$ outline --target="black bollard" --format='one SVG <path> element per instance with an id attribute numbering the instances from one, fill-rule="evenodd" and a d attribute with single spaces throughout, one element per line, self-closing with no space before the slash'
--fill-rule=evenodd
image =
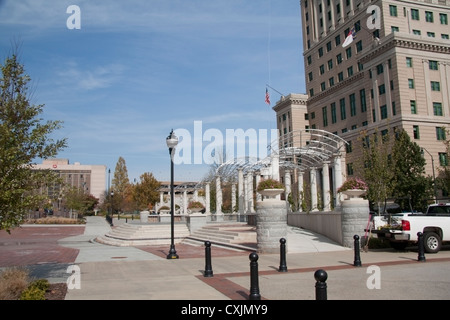
<path id="1" fill-rule="evenodd" d="M 359 237 L 358 235 L 354 235 L 354 263 L 353 265 L 358 267 L 362 266 L 360 256 L 360 246 Z"/>
<path id="2" fill-rule="evenodd" d="M 281 272 L 286 272 L 288 271 L 286 263 L 286 240 L 285 238 L 281 238 L 280 241 L 280 265 L 278 271 Z"/>
<path id="3" fill-rule="evenodd" d="M 315 287 L 316 291 L 316 300 L 327 300 L 327 286 L 326 282 L 327 278 L 327 274 L 324 270 L 320 269 L 314 273 L 314 277 L 316 281 Z"/>
<path id="4" fill-rule="evenodd" d="M 205 241 L 205 266 L 204 277 L 213 277 L 213 272 L 211 262 L 211 242 L 209 241 Z"/>
<path id="5" fill-rule="evenodd" d="M 418 261 L 422 261 L 425 262 L 426 260 L 424 252 L 424 245 L 423 234 L 422 232 L 418 232 L 417 234 L 418 238 Z"/>
<path id="6" fill-rule="evenodd" d="M 250 289 L 249 300 L 261 300 L 261 296 L 259 291 L 258 274 L 258 265 L 257 261 L 259 257 L 257 253 L 256 252 L 252 252 L 249 256 L 250 261 Z"/>

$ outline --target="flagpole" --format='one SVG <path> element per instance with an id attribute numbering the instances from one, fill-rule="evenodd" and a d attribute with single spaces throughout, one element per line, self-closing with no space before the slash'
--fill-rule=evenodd
<path id="1" fill-rule="evenodd" d="M 267 84 L 266 83 L 266 87 L 270 88 L 271 89 L 276 92 L 282 96 L 284 96 L 284 94 L 278 91 Z"/>

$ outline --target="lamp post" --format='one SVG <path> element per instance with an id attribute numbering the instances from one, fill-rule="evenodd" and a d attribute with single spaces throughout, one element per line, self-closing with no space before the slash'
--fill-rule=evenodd
<path id="1" fill-rule="evenodd" d="M 432 163 L 432 168 L 433 180 L 435 203 L 437 203 L 437 190 L 435 174 L 434 165 L 434 159 L 431 153 L 426 150 L 426 149 L 422 147 L 421 149 L 423 155 L 423 151 L 425 151 L 430 155 Z"/>
<path id="2" fill-rule="evenodd" d="M 175 149 L 178 143 L 178 137 L 174 133 L 172 128 L 169 136 L 165 139 L 168 147 L 171 160 L 171 183 L 170 187 L 171 201 L 171 243 L 169 253 L 167 256 L 167 259 L 178 259 L 179 257 L 176 252 L 174 242 L 174 185 L 174 164 L 173 160 Z"/>
<path id="3" fill-rule="evenodd" d="M 113 216 L 114 212 L 113 201 L 114 192 L 112 189 L 110 193 L 111 199 L 111 225 L 113 225 Z"/>

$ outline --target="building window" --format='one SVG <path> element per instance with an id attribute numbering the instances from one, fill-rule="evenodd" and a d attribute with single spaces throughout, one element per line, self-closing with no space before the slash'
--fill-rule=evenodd
<path id="1" fill-rule="evenodd" d="M 353 66 L 351 66 L 347 68 L 348 77 L 352 76 L 353 74 Z"/>
<path id="2" fill-rule="evenodd" d="M 348 176 L 352 176 L 354 174 L 353 165 L 351 162 L 350 164 L 348 164 L 346 165 L 347 169 L 347 174 Z"/>
<path id="3" fill-rule="evenodd" d="M 411 114 L 417 114 L 417 110 L 416 101 L 414 100 L 410 100 Z"/>
<path id="4" fill-rule="evenodd" d="M 391 26 L 391 32 L 399 32 L 399 27 L 395 26 Z"/>
<path id="5" fill-rule="evenodd" d="M 327 49 L 327 53 L 328 52 L 332 50 L 332 45 L 331 41 L 326 44 Z"/>
<path id="6" fill-rule="evenodd" d="M 361 112 L 366 112 L 367 110 L 366 97 L 365 93 L 365 89 L 361 89 L 360 92 L 360 98 L 361 108 Z"/>
<path id="7" fill-rule="evenodd" d="M 377 72 L 378 75 L 384 72 L 384 69 L 382 64 L 380 64 L 376 66 Z"/>
<path id="8" fill-rule="evenodd" d="M 368 122 L 366 121 L 365 120 L 362 124 L 363 128 L 365 126 L 368 126 Z"/>
<path id="9" fill-rule="evenodd" d="M 347 140 L 348 144 L 346 144 L 346 153 L 351 153 L 353 149 L 352 148 L 352 141 L 348 141 Z"/>
<path id="10" fill-rule="evenodd" d="M 433 12 L 427 11 L 425 11 L 425 16 L 426 22 L 432 22 L 430 23 L 434 22 L 433 16 Z"/>
<path id="11" fill-rule="evenodd" d="M 444 25 L 447 25 L 448 23 L 448 21 L 447 14 L 442 13 L 438 14 L 440 15 L 440 23 Z"/>
<path id="12" fill-rule="evenodd" d="M 341 120 L 345 120 L 346 118 L 345 100 L 345 98 L 342 98 L 341 100 L 340 98 L 340 108 L 341 116 Z"/>
<path id="13" fill-rule="evenodd" d="M 356 45 L 356 49 L 357 53 L 363 50 L 362 41 L 363 40 L 361 40 L 357 42 Z"/>
<path id="14" fill-rule="evenodd" d="M 435 116 L 443 116 L 442 103 L 438 102 L 433 102 L 433 112 Z"/>
<path id="15" fill-rule="evenodd" d="M 318 49 L 318 53 L 319 57 L 322 57 L 323 55 L 323 48 L 322 47 Z"/>
<path id="16" fill-rule="evenodd" d="M 314 95 L 314 90 L 312 87 L 309 91 L 310 98 L 311 97 L 315 96 Z"/>
<path id="17" fill-rule="evenodd" d="M 340 35 L 337 35 L 335 38 L 335 43 L 336 47 L 340 45 L 341 42 Z"/>
<path id="18" fill-rule="evenodd" d="M 331 102 L 331 116 L 332 124 L 334 124 L 338 121 L 337 120 L 336 105 L 337 104 L 333 102 L 332 104 Z"/>
<path id="19" fill-rule="evenodd" d="M 328 61 L 328 70 L 331 70 L 333 67 L 333 60 L 331 59 L 329 60 Z"/>
<path id="20" fill-rule="evenodd" d="M 334 77 L 331 77 L 329 80 L 329 85 L 331 88 L 334 84 Z"/>
<path id="21" fill-rule="evenodd" d="M 387 107 L 388 106 L 384 105 L 380 107 L 380 111 L 381 119 L 386 119 L 387 117 Z"/>
<path id="22" fill-rule="evenodd" d="M 312 81 L 313 79 L 313 73 L 311 72 L 309 72 L 308 77 L 309 81 Z"/>
<path id="23" fill-rule="evenodd" d="M 440 166 L 448 166 L 449 162 L 448 161 L 448 157 L 447 153 L 440 153 L 438 154 L 439 156 L 439 160 Z"/>
<path id="24" fill-rule="evenodd" d="M 420 20 L 419 15 L 419 10 L 417 9 L 411 9 L 411 19 L 414 20 Z"/>
<path id="25" fill-rule="evenodd" d="M 385 94 L 385 85 L 383 84 L 378 87 L 379 93 L 379 95 L 381 95 Z"/>
<path id="26" fill-rule="evenodd" d="M 444 39 L 448 40 L 449 39 L 449 35 L 447 34 L 441 34 L 441 38 Z"/>
<path id="27" fill-rule="evenodd" d="M 440 91 L 440 82 L 435 81 L 431 81 L 431 90 L 434 91 Z"/>
<path id="28" fill-rule="evenodd" d="M 349 97 L 350 104 L 350 108 L 351 116 L 355 116 L 356 114 L 356 103 L 355 94 L 351 94 Z"/>
<path id="29" fill-rule="evenodd" d="M 344 79 L 343 72 L 339 72 L 338 75 L 338 82 L 344 81 L 342 80 Z"/>
<path id="30" fill-rule="evenodd" d="M 413 65 L 412 58 L 410 57 L 406 57 L 406 66 L 408 67 L 412 67 Z"/>
<path id="31" fill-rule="evenodd" d="M 325 91 L 326 87 L 326 86 L 325 82 L 322 82 L 321 85 L 321 91 Z"/>
<path id="32" fill-rule="evenodd" d="M 319 68 L 320 75 L 324 74 L 325 71 L 324 66 L 325 65 L 321 65 Z"/>
<path id="33" fill-rule="evenodd" d="M 410 89 L 414 89 L 414 79 L 408 79 L 408 86 Z"/>
<path id="34" fill-rule="evenodd" d="M 438 62 L 436 61 L 429 60 L 429 69 L 432 70 L 438 70 Z"/>
<path id="35" fill-rule="evenodd" d="M 338 54 L 336 57 L 337 64 L 338 64 L 342 63 L 343 59 L 342 61 L 342 54 Z"/>
<path id="36" fill-rule="evenodd" d="M 327 109 L 326 105 L 325 107 L 322 108 L 323 125 L 325 127 L 329 126 L 328 125 Z"/>
<path id="37" fill-rule="evenodd" d="M 420 138 L 419 126 L 415 125 L 413 127 L 413 135 L 414 139 L 419 140 L 417 139 L 421 139 Z"/>
<path id="38" fill-rule="evenodd" d="M 421 31 L 419 30 L 415 30 L 414 28 L 413 33 L 415 35 L 419 35 L 420 36 L 421 35 Z"/>
<path id="39" fill-rule="evenodd" d="M 350 46 L 349 48 L 346 49 L 346 58 L 349 59 L 350 59 L 352 55 L 352 51 Z"/>
<path id="40" fill-rule="evenodd" d="M 397 6 L 393 5 L 389 5 L 390 16 L 397 17 Z"/>
<path id="41" fill-rule="evenodd" d="M 427 36 L 429 37 L 433 37 L 434 38 L 435 37 L 435 33 L 433 32 L 427 32 Z"/>
<path id="42" fill-rule="evenodd" d="M 437 140 L 442 141 L 442 140 L 446 140 L 446 137 L 445 128 L 441 127 L 436 127 L 436 136 Z"/>
<path id="43" fill-rule="evenodd" d="M 312 62 L 312 59 L 310 54 L 307 58 L 307 62 L 309 66 Z"/>

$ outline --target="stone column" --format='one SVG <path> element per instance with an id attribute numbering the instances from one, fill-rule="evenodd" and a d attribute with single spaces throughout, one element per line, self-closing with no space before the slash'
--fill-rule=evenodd
<path id="1" fill-rule="evenodd" d="M 253 172 L 249 172 L 248 175 L 248 185 L 249 195 L 248 193 L 249 200 L 248 198 L 249 204 L 249 212 L 251 213 L 255 213 L 254 202 L 254 192 L 253 181 Z"/>
<path id="2" fill-rule="evenodd" d="M 209 215 L 211 214 L 210 209 L 210 182 L 207 182 L 205 186 L 205 214 Z"/>
<path id="3" fill-rule="evenodd" d="M 187 215 L 188 214 L 187 210 L 188 205 L 187 200 L 187 190 L 184 190 L 183 193 L 183 214 Z"/>
<path id="4" fill-rule="evenodd" d="M 301 212 L 302 212 L 303 191 L 303 171 L 299 171 L 298 176 L 298 202 L 299 206 L 298 211 Z"/>
<path id="5" fill-rule="evenodd" d="M 236 184 L 234 183 L 232 183 L 231 190 L 231 212 L 233 213 L 235 212 L 236 202 Z"/>
<path id="6" fill-rule="evenodd" d="M 369 217 L 369 201 L 362 198 L 350 198 L 350 199 L 342 201 L 341 212 L 341 217 L 343 246 L 348 247 L 354 247 L 354 235 L 359 235 L 361 239 L 365 232 L 364 229 L 366 228 Z"/>
<path id="7" fill-rule="evenodd" d="M 291 212 L 291 208 L 288 199 L 290 193 L 291 195 L 292 190 L 291 185 L 291 171 L 286 169 L 284 173 L 285 173 L 284 177 L 285 183 L 285 197 L 286 205 L 288 209 L 288 212 Z M 291 196 L 292 198 L 292 195 Z"/>
<path id="8" fill-rule="evenodd" d="M 259 174 L 257 174 L 255 178 L 256 180 L 255 185 L 256 183 L 256 187 L 257 189 L 259 182 L 260 184 L 261 179 L 261 175 Z M 256 199 L 257 203 L 258 201 L 262 201 L 262 196 L 261 194 L 257 192 L 256 195 Z"/>
<path id="9" fill-rule="evenodd" d="M 272 171 L 271 173 L 272 177 L 270 177 L 276 180 L 279 180 L 279 156 L 275 154 L 274 153 L 271 157 L 271 167 Z"/>
<path id="10" fill-rule="evenodd" d="M 392 116 L 392 101 L 391 90 L 389 72 L 389 62 L 387 61 L 383 63 L 383 64 L 384 73 L 383 71 L 384 80 L 385 87 L 386 97 L 387 118 L 391 118 Z"/>
<path id="11" fill-rule="evenodd" d="M 160 191 L 160 206 L 162 206 L 164 202 L 164 192 L 162 191 Z"/>
<path id="12" fill-rule="evenodd" d="M 287 238 L 287 214 L 285 201 L 274 199 L 264 199 L 264 201 L 258 201 L 257 204 L 256 225 L 257 237 L 257 252 L 262 253 L 274 254 L 280 252 L 280 238 Z"/>
<path id="13" fill-rule="evenodd" d="M 310 170 L 310 174 L 311 192 L 311 211 L 318 211 L 317 189 L 317 175 L 316 168 L 312 167 Z"/>
<path id="14" fill-rule="evenodd" d="M 220 176 L 217 176 L 216 179 L 216 215 L 217 221 L 219 221 L 223 220 L 223 214 L 221 210 L 222 204 L 222 196 L 221 181 Z M 222 219 L 219 218 L 221 217 L 218 217 L 222 215 Z"/>
<path id="15" fill-rule="evenodd" d="M 240 214 L 244 214 L 245 213 L 244 204 L 245 201 L 244 196 L 244 182 L 243 171 L 242 169 L 238 169 L 238 192 L 239 208 L 239 212 Z"/>
<path id="16" fill-rule="evenodd" d="M 323 204 L 324 206 L 323 211 L 331 211 L 331 198 L 330 193 L 329 172 L 329 162 L 325 161 L 324 163 L 323 161 L 323 170 L 322 168 L 323 175 L 322 173 L 323 179 Z"/>
<path id="17" fill-rule="evenodd" d="M 248 213 L 248 180 L 248 176 L 247 173 L 244 177 L 244 212 L 247 213 Z"/>
<path id="18" fill-rule="evenodd" d="M 336 154 L 334 158 L 334 192 L 335 204 L 335 208 L 340 206 L 342 198 L 341 194 L 337 193 L 337 189 L 341 186 L 343 182 L 342 175 L 341 158 L 340 154 Z"/>

